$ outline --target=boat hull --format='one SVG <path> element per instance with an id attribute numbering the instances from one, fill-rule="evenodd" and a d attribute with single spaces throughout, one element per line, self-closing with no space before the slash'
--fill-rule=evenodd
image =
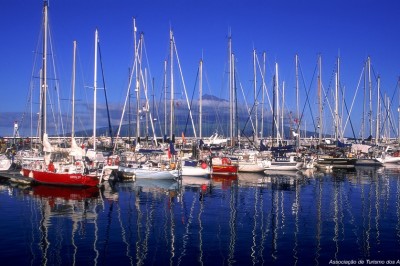
<path id="1" fill-rule="evenodd" d="M 175 179 L 179 177 L 179 171 L 177 170 L 164 170 L 157 168 L 152 169 L 144 168 L 137 168 L 121 167 L 120 165 L 119 170 L 120 172 L 131 174 L 135 176 L 135 178 L 140 179 Z"/>
<path id="2" fill-rule="evenodd" d="M 238 166 L 236 165 L 213 165 L 212 168 L 212 174 L 225 175 L 233 175 L 237 174 L 238 170 Z"/>
<path id="3" fill-rule="evenodd" d="M 27 169 L 22 169 L 22 175 L 26 177 L 33 177 L 34 182 L 42 184 L 69 186 L 93 187 L 99 185 L 99 180 L 98 176 L 93 174 L 86 175 L 78 173 L 56 173 L 48 171 L 33 170 Z"/>
<path id="4" fill-rule="evenodd" d="M 317 167 L 319 168 L 326 169 L 345 168 L 354 168 L 357 160 L 356 158 L 319 158 L 317 161 Z"/>

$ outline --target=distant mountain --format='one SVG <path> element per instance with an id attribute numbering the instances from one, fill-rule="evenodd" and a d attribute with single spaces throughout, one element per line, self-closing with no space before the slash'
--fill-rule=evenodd
<path id="1" fill-rule="evenodd" d="M 211 100 L 221 102 L 229 102 L 228 100 L 222 99 L 216 96 L 207 94 L 204 94 L 202 98 L 204 99 L 202 100 Z"/>

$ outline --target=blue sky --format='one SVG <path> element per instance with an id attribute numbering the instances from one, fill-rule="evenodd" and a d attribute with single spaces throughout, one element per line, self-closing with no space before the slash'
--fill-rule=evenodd
<path id="1" fill-rule="evenodd" d="M 306 88 L 312 87 L 311 104 L 315 115 L 317 111 L 314 73 L 318 54 L 322 56 L 323 83 L 325 88 L 331 86 L 337 55 L 341 57 L 341 83 L 346 92 L 347 104 L 351 104 L 367 56 L 371 56 L 373 71 L 381 76 L 381 89 L 392 97 L 400 72 L 400 40 L 398 15 L 400 11 L 400 1 L 348 1 L 343 0 L 329 1 L 250 0 L 188 1 L 80 0 L 49 0 L 49 14 L 57 71 L 63 98 L 70 96 L 72 60 L 72 42 L 77 39 L 78 45 L 77 90 L 85 91 L 88 99 L 92 99 L 91 92 L 87 87 L 93 85 L 94 30 L 98 28 L 109 102 L 116 109 L 121 109 L 128 85 L 128 70 L 133 60 L 133 40 L 132 17 L 136 18 L 138 32 L 144 32 L 149 69 L 156 87 L 161 87 L 163 78 L 163 63 L 169 56 L 169 28 L 173 29 L 186 86 L 191 91 L 195 85 L 196 75 L 200 58 L 204 59 L 204 70 L 207 77 L 205 92 L 227 99 L 228 94 L 226 86 L 227 44 L 228 31 L 232 34 L 233 50 L 237 61 L 236 65 L 240 82 L 246 91 L 251 91 L 253 79 L 252 53 L 255 48 L 261 60 L 261 53 L 265 51 L 267 56 L 267 85 L 272 84 L 273 66 L 276 61 L 279 65 L 280 82 L 285 81 L 287 102 L 285 107 L 295 111 L 294 89 L 295 79 L 294 56 L 298 53 L 305 85 L 301 82 L 301 110 L 304 104 Z M 34 58 L 40 32 L 43 2 L 39 0 L 1 0 L 0 21 L 0 32 L 2 36 L 0 44 L 0 86 L 3 100 L 0 106 L 0 135 L 12 135 L 12 121 L 21 119 L 21 114 L 27 110 L 27 97 L 34 67 Z M 362 83 L 352 116 L 353 123 L 358 135 L 362 106 Z M 394 97 L 393 107 L 398 105 L 398 96 Z M 311 118 L 307 117 L 305 122 L 311 127 Z M 112 119 L 118 121 L 119 116 Z"/>

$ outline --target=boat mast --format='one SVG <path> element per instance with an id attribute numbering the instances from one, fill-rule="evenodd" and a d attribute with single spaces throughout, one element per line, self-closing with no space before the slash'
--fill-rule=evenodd
<path id="1" fill-rule="evenodd" d="M 296 147 L 299 147 L 300 137 L 300 121 L 299 102 L 299 81 L 298 76 L 299 78 L 298 71 L 298 56 L 296 53 L 295 57 L 295 61 L 296 83 L 296 108 L 297 134 L 296 143 Z"/>
<path id="2" fill-rule="evenodd" d="M 41 117 L 41 126 L 40 139 L 43 144 L 43 137 L 47 132 L 47 49 L 48 35 L 47 37 L 48 31 L 48 1 L 46 0 L 44 1 L 43 12 L 43 41 L 42 64 L 42 68 L 41 91 L 42 95 L 41 96 L 41 105 L 42 103 L 41 110 L 42 108 Z"/>
<path id="3" fill-rule="evenodd" d="M 399 100 L 398 115 L 398 143 L 400 143 L 400 92 L 398 89 L 399 95 Z M 400 77 L 398 80 L 397 88 L 399 89 Z"/>
<path id="4" fill-rule="evenodd" d="M 76 46 L 77 44 L 75 39 L 73 42 L 73 60 L 72 79 L 72 119 L 71 138 L 74 138 L 75 136 L 75 88 L 76 70 Z"/>
<path id="5" fill-rule="evenodd" d="M 170 140 L 172 141 L 173 134 L 174 132 L 173 128 L 174 122 L 174 85 L 173 66 L 173 51 L 174 47 L 173 34 L 172 30 L 170 30 L 170 89 L 171 93 L 170 98 Z"/>
<path id="6" fill-rule="evenodd" d="M 266 88 L 265 83 L 265 72 L 266 58 L 266 54 L 267 53 L 263 52 L 263 67 L 262 84 L 263 87 L 262 92 L 262 97 L 261 120 L 261 127 L 260 136 L 261 140 L 263 138 L 264 126 L 264 108 L 265 92 Z"/>
<path id="7" fill-rule="evenodd" d="M 338 140 L 339 136 L 338 131 L 339 124 L 338 126 L 339 120 L 339 114 L 338 116 L 339 109 L 338 102 L 339 84 L 339 56 L 337 59 L 337 70 L 335 74 L 335 102 L 334 117 L 335 123 L 334 121 L 335 131 L 335 140 Z"/>
<path id="8" fill-rule="evenodd" d="M 372 134 L 373 129 L 372 112 L 372 89 L 371 72 L 371 61 L 369 55 L 368 58 L 368 74 L 369 92 L 369 127 L 370 125 L 369 132 L 370 137 Z"/>
<path id="9" fill-rule="evenodd" d="M 254 83 L 254 93 L 255 117 L 255 135 L 257 139 L 258 137 L 258 111 L 257 94 L 257 82 L 256 65 L 256 49 L 254 49 L 253 52 L 253 65 Z"/>
<path id="10" fill-rule="evenodd" d="M 322 132 L 323 128 L 322 123 L 323 119 L 322 121 L 322 92 L 321 79 L 322 71 L 321 61 L 321 56 L 320 54 L 318 60 L 319 66 L 318 85 L 318 95 L 319 113 L 319 117 L 318 126 L 319 130 L 318 145 L 320 145 L 322 141 Z"/>
<path id="11" fill-rule="evenodd" d="M 165 60 L 164 63 L 164 135 L 166 136 L 168 131 L 167 124 L 167 60 Z"/>
<path id="12" fill-rule="evenodd" d="M 379 141 L 380 129 L 380 94 L 380 78 L 378 75 L 377 82 L 377 106 L 376 123 L 375 141 L 375 144 L 377 145 Z"/>
<path id="13" fill-rule="evenodd" d="M 137 33 L 136 26 L 136 22 L 135 18 L 133 18 L 134 38 L 134 42 L 135 60 L 137 60 L 137 64 L 135 66 L 135 82 L 136 102 L 136 140 L 137 144 L 139 142 L 140 134 L 140 88 L 139 90 L 140 84 L 139 78 L 140 76 L 139 71 L 139 67 L 138 66 L 140 62 L 138 53 L 137 36 L 136 31 Z"/>
<path id="14" fill-rule="evenodd" d="M 364 136 L 365 128 L 365 118 L 366 100 L 366 95 L 367 95 L 366 91 L 367 85 L 366 87 L 367 80 L 367 75 L 368 61 L 366 61 L 364 65 L 364 86 L 363 103 L 362 115 L 361 128 L 361 138 L 362 142 L 365 138 Z"/>
<path id="15" fill-rule="evenodd" d="M 281 139 L 283 142 L 284 138 L 284 109 L 285 93 L 285 81 L 283 81 L 282 90 L 282 97 L 281 114 Z"/>
<path id="16" fill-rule="evenodd" d="M 199 138 L 202 139 L 202 107 L 203 83 L 202 85 L 203 79 L 202 81 L 203 77 L 203 61 L 201 58 L 199 65 Z"/>
<path id="17" fill-rule="evenodd" d="M 233 63 L 232 56 L 233 58 L 232 51 L 232 39 L 231 35 L 229 35 L 228 39 L 228 43 L 229 63 L 229 103 L 230 131 L 230 145 L 233 146 L 234 142 L 234 124 L 233 103 L 234 99 L 233 94 Z"/>
<path id="18" fill-rule="evenodd" d="M 94 86 L 93 84 L 94 92 L 94 106 L 93 125 L 93 150 L 96 151 L 96 127 L 97 121 L 96 123 L 97 113 L 97 60 L 98 40 L 98 31 L 96 28 L 95 33 L 95 39 L 94 58 Z"/>
<path id="19" fill-rule="evenodd" d="M 276 105 L 275 116 L 275 125 L 277 129 L 276 136 L 276 143 L 279 144 L 279 124 L 278 120 L 280 107 L 279 106 L 279 86 L 278 69 L 278 63 L 276 63 L 275 66 L 275 79 L 276 77 L 275 86 L 275 94 L 276 100 L 275 98 Z"/>

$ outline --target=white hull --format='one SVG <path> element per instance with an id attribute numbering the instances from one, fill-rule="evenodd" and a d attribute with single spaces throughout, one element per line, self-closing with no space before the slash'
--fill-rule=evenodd
<path id="1" fill-rule="evenodd" d="M 265 170 L 265 166 L 262 163 L 252 162 L 239 161 L 239 166 L 238 171 L 241 172 L 248 172 L 253 173 L 262 172 Z"/>
<path id="2" fill-rule="evenodd" d="M 206 167 L 205 169 L 200 166 L 182 166 L 181 172 L 182 176 L 206 176 L 210 174 L 211 172 L 209 167 Z"/>
<path id="3" fill-rule="evenodd" d="M 272 162 L 271 165 L 270 165 L 265 168 L 265 172 L 270 171 L 296 171 L 302 168 L 302 163 L 300 162 Z"/>
<path id="4" fill-rule="evenodd" d="M 387 156 L 383 156 L 383 158 L 377 158 L 377 160 L 383 164 L 390 163 L 399 163 L 400 161 L 400 157 L 391 156 L 389 155 L 385 155 Z"/>
<path id="5" fill-rule="evenodd" d="M 118 170 L 124 173 L 128 173 L 134 175 L 136 179 L 175 179 L 180 176 L 179 175 L 179 171 L 177 170 L 163 170 L 160 168 L 135 168 L 123 167 L 119 166 Z"/>

